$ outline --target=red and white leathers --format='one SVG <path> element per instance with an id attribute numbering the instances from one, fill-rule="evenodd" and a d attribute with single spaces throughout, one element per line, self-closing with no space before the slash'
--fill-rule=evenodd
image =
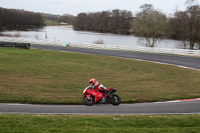
<path id="1" fill-rule="evenodd" d="M 105 86 L 104 88 L 104 85 L 99 83 L 98 81 L 94 83 L 96 84 L 93 85 L 93 90 L 96 91 L 104 93 L 108 96 L 106 97 L 110 97 L 110 95 L 107 90 Z M 105 96 L 104 99 L 105 101 Z"/>
<path id="2" fill-rule="evenodd" d="M 91 87 L 92 87 L 94 91 L 105 93 L 106 93 L 106 94 L 109 98 L 109 93 L 107 92 L 106 87 L 103 86 L 105 85 L 98 83 L 100 82 L 96 81 L 97 80 L 93 78 L 89 80 L 90 86 Z"/>
<path id="3" fill-rule="evenodd" d="M 102 92 L 106 91 L 106 86 L 105 88 L 103 84 L 100 84 L 98 81 L 94 83 L 96 84 L 93 85 L 94 90 L 97 91 L 104 91 Z"/>

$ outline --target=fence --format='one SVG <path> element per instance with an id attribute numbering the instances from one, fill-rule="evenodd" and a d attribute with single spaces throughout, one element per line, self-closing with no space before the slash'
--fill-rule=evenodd
<path id="1" fill-rule="evenodd" d="M 77 47 L 84 48 L 100 49 L 109 50 L 116 50 L 133 51 L 146 52 L 163 53 L 172 54 L 187 55 L 191 55 L 200 56 L 200 50 L 196 50 L 178 49 L 173 49 L 161 48 L 143 47 L 133 46 L 129 46 L 123 45 L 125 46 L 114 45 L 100 44 L 96 44 L 78 43 L 68 43 L 58 40 L 51 40 L 47 39 L 39 40 L 27 38 L 18 38 L 4 37 L 0 37 L 0 42 L 9 42 L 24 43 L 37 44 L 46 45 L 63 46 Z"/>

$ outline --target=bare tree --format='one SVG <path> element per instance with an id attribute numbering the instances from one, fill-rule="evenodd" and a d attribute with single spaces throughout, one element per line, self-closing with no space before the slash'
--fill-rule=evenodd
<path id="1" fill-rule="evenodd" d="M 185 11 L 176 11 L 174 14 L 173 18 L 170 19 L 170 27 L 169 27 L 171 30 L 172 36 L 176 38 L 177 39 L 182 40 L 183 44 L 183 45 L 185 48 L 189 46 L 189 49 L 193 49 L 196 47 L 200 47 L 196 45 L 198 45 L 200 41 L 200 7 L 199 5 L 195 5 L 196 1 L 197 0 L 188 0 L 186 1 L 187 7 Z"/>
<path id="2" fill-rule="evenodd" d="M 145 4 L 141 6 L 140 7 L 141 10 L 138 15 L 141 14 L 146 14 L 150 12 L 154 11 L 154 8 L 152 4 Z"/>
<path id="3" fill-rule="evenodd" d="M 140 6 L 142 7 L 146 7 L 148 9 L 143 9 L 142 11 L 137 14 L 137 18 L 132 21 L 132 27 L 131 29 L 136 36 L 139 36 L 146 41 L 146 46 L 149 47 L 154 47 L 158 45 L 158 44 L 165 35 L 167 26 L 167 16 L 162 13 L 158 11 L 152 9 L 154 8 L 149 5 L 148 7 L 146 3 L 144 6 Z"/>
<path id="4" fill-rule="evenodd" d="M 0 8 L 0 31 L 1 31 L 3 23 L 3 15 L 2 10 L 4 9 Z"/>

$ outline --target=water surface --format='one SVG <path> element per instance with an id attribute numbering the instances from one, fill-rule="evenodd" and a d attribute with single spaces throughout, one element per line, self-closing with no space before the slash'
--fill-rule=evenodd
<path id="1" fill-rule="evenodd" d="M 113 45 L 123 45 L 140 46 L 144 46 L 145 48 L 145 43 L 138 37 L 131 35 L 121 35 L 105 33 L 101 33 L 84 31 L 79 31 L 73 30 L 72 26 L 46 26 L 40 29 L 33 29 L 26 31 L 19 31 L 15 30 L 11 31 L 5 31 L 1 33 L 4 35 L 9 35 L 18 37 L 22 37 L 38 39 L 45 39 L 45 38 L 53 40 L 59 40 L 64 41 L 68 43 L 94 43 L 99 40 L 103 41 L 104 44 Z M 157 47 L 160 48 L 170 48 L 174 49 L 178 48 L 182 48 L 181 43 L 180 41 L 171 40 L 167 39 L 169 40 L 163 40 L 159 43 Z"/>

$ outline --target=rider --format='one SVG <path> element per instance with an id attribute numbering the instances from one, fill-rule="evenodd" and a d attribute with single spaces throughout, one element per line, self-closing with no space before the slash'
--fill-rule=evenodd
<path id="1" fill-rule="evenodd" d="M 91 87 L 95 90 L 97 90 L 101 92 L 106 93 L 107 96 L 109 97 L 110 96 L 105 86 L 104 88 L 104 85 L 99 83 L 99 82 L 95 80 L 97 79 L 92 78 L 94 79 L 90 79 L 89 82 Z"/>

